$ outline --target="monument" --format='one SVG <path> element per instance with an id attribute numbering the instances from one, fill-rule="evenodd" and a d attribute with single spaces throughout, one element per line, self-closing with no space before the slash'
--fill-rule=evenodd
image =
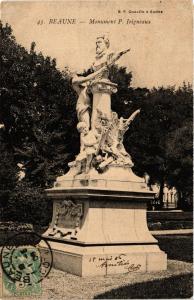
<path id="1" fill-rule="evenodd" d="M 96 57 L 88 76 L 74 76 L 72 84 L 78 95 L 77 106 L 76 106 L 78 121 L 77 128 L 80 134 L 80 152 L 73 162 L 69 163 L 70 170 L 65 175 L 58 177 L 53 188 L 46 190 L 47 196 L 53 203 L 53 217 L 49 228 L 44 235 L 50 243 L 54 258 L 54 267 L 80 276 L 99 275 L 134 272 L 158 271 L 167 269 L 167 255 L 159 249 L 157 240 L 152 236 L 147 227 L 146 212 L 147 201 L 154 197 L 154 193 L 150 191 L 144 179 L 137 176 L 132 171 L 133 163 L 131 157 L 124 148 L 123 141 L 124 135 L 130 124 L 140 112 L 140 110 L 135 111 L 128 119 L 119 118 L 116 112 L 111 111 L 111 94 L 117 92 L 117 85 L 109 80 L 109 69 L 122 55 L 126 54 L 130 49 L 116 53 L 109 50 L 110 43 L 106 35 L 100 35 L 96 41 Z"/>

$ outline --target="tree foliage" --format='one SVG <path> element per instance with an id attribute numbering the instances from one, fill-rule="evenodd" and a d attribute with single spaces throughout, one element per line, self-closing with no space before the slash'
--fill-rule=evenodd
<path id="1" fill-rule="evenodd" d="M 15 39 L 12 35 L 12 31 L 9 25 L 4 26 L 1 24 L 2 43 L 1 54 L 1 60 L 2 68 L 0 74 L 1 84 L 0 88 L 1 96 L 1 100 L 0 104 L 1 110 L 1 114 L 0 118 L 4 125 L 12 147 L 14 147 L 18 162 L 22 162 L 26 170 L 26 177 L 35 184 L 42 187 L 50 186 L 58 175 L 66 168 L 67 163 L 74 155 L 78 150 L 78 135 L 76 129 L 76 109 L 75 111 L 76 96 L 71 86 L 69 78 L 59 71 L 56 67 L 56 60 L 49 57 L 45 57 L 40 53 L 35 53 L 35 43 L 33 42 L 29 53 L 22 47 L 16 43 Z"/>
<path id="2" fill-rule="evenodd" d="M 13 191 L 7 203 L 6 208 L 3 215 L 3 220 L 11 220 L 16 222 L 18 221 L 23 223 L 27 222 L 38 226 L 43 226 L 47 225 L 51 222 L 52 214 L 52 202 L 47 199 L 44 190 L 38 187 L 34 187 L 32 183 L 28 181 L 24 180 L 19 182 Z"/>
<path id="3" fill-rule="evenodd" d="M 43 189 L 52 185 L 57 175 L 67 170 L 67 162 L 72 159 L 79 147 L 78 135 L 76 129 L 76 114 L 75 109 L 76 97 L 70 83 L 69 77 L 56 68 L 56 61 L 35 52 L 35 42 L 31 44 L 30 52 L 17 43 L 12 33 L 12 29 L 8 24 L 4 25 L 0 24 L 0 28 L 2 43 L 0 51 L 1 68 L 0 73 L 0 123 L 4 123 L 4 135 L 6 138 L 6 144 L 1 144 L 0 175 L 0 194 L 2 218 L 9 220 L 14 220 L 37 223 L 41 221 L 46 222 L 44 215 L 46 210 L 50 207 L 44 198 Z M 22 182 L 18 181 L 18 163 L 22 163 L 26 175 Z"/>
<path id="4" fill-rule="evenodd" d="M 7 140 L 7 137 L 3 128 L 1 128 L 0 131 L 0 210 L 2 211 L 6 205 L 7 202 L 12 194 L 12 193 L 16 186 L 18 181 L 18 175 L 19 169 L 15 162 L 14 157 L 13 149 L 10 146 Z"/>
<path id="5" fill-rule="evenodd" d="M 164 182 L 168 183 L 170 186 L 174 185 L 180 192 L 184 192 L 185 187 L 187 190 L 192 180 L 191 171 L 192 173 L 192 114 L 192 89 L 190 85 L 182 84 L 184 85 L 176 90 L 175 87 L 170 87 L 166 88 L 162 87 L 157 89 L 155 88 L 145 93 L 143 97 L 138 102 L 138 104 L 141 108 L 141 113 L 139 117 L 132 125 L 128 133 L 126 141 L 126 145 L 134 160 L 135 164 L 135 170 L 142 176 L 145 171 L 150 175 L 150 183 L 154 183 L 157 182 L 161 184 L 161 192 Z M 180 174 L 185 174 L 185 180 L 189 182 L 185 185 L 181 180 Z M 137 103 L 133 103 L 134 109 Z M 184 145 L 180 146 L 184 139 Z M 162 195 L 160 195 L 162 201 Z M 184 162 L 185 159 L 187 163 Z M 190 188 L 190 193 L 192 188 Z"/>

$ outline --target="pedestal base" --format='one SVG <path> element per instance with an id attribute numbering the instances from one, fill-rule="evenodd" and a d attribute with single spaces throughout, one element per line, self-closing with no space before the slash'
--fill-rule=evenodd
<path id="1" fill-rule="evenodd" d="M 165 270 L 167 267 L 167 257 L 165 253 L 158 248 L 157 241 L 148 230 L 146 216 L 147 202 L 153 198 L 154 193 L 150 192 L 143 180 L 134 175 L 132 171 L 123 168 L 120 173 L 112 179 L 111 174 L 116 173 L 114 169 L 104 174 L 94 177 L 94 174 L 85 180 L 80 175 L 75 179 L 69 174 L 57 180 L 57 187 L 47 190 L 47 195 L 53 202 L 53 217 L 51 225 L 44 235 L 50 243 L 53 251 L 54 261 L 54 267 L 61 270 L 80 276 L 98 275 L 102 275 L 133 272 L 144 272 Z"/>
<path id="2" fill-rule="evenodd" d="M 138 272 L 148 272 L 166 270 L 167 266 L 167 255 L 162 251 L 161 251 L 157 245 L 125 245 L 103 246 L 99 246 L 85 247 L 65 244 L 61 244 L 57 242 L 50 242 L 53 253 L 54 262 L 53 267 L 60 270 L 76 275 L 84 277 L 89 276 L 119 274 Z"/>

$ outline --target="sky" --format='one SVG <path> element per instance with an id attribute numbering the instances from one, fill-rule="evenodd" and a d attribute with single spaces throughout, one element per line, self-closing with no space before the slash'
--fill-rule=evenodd
<path id="1" fill-rule="evenodd" d="M 62 70 L 67 65 L 71 70 L 79 72 L 91 65 L 94 60 L 95 54 L 95 41 L 97 36 L 103 33 L 108 33 L 112 51 L 118 51 L 130 48 L 130 52 L 123 56 L 119 61 L 119 66 L 126 66 L 129 71 L 133 74 L 132 86 L 137 87 L 153 87 L 173 85 L 179 86 L 184 82 L 192 82 L 192 2 L 188 0 L 140 0 L 118 1 L 107 0 L 101 1 L 89 0 L 91 1 L 72 1 L 26 1 L 4 1 L 1 5 L 1 16 L 3 23 L 7 22 L 12 26 L 13 32 L 17 42 L 29 50 L 32 41 L 36 41 L 36 51 L 57 59 L 57 67 Z M 48 24 L 55 19 L 57 23 L 61 19 L 75 19 L 76 24 Z M 90 19 L 111 21 L 116 24 L 90 24 Z M 143 24 L 133 24 L 137 21 L 145 22 Z M 43 21 L 42 25 L 37 24 Z"/>

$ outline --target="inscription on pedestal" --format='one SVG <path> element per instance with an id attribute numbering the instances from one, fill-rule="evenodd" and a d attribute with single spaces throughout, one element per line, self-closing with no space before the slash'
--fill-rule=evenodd
<path id="1" fill-rule="evenodd" d="M 88 261 L 88 268 L 95 269 L 97 274 L 106 274 L 123 273 L 143 272 L 146 268 L 145 262 L 145 258 L 143 256 L 139 255 L 130 255 L 122 253 L 122 254 L 115 255 L 95 256 L 91 256 Z"/>

